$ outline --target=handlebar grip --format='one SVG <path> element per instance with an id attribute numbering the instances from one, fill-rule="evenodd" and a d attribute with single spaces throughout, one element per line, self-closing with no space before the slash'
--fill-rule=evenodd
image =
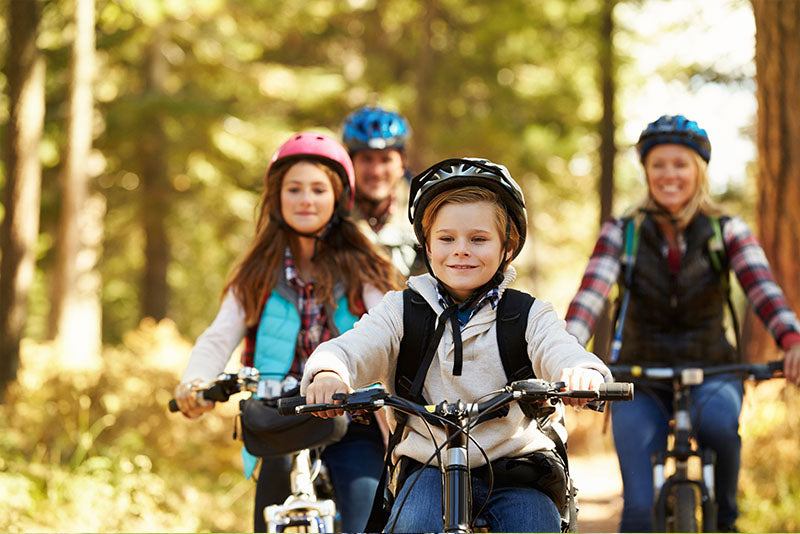
<path id="1" fill-rule="evenodd" d="M 180 410 L 177 404 L 175 399 L 171 399 L 169 402 L 168 407 L 170 412 L 177 412 Z"/>
<path id="2" fill-rule="evenodd" d="M 295 397 L 290 397 L 282 398 L 278 399 L 277 406 L 279 415 L 283 415 L 283 416 L 296 414 L 295 408 L 306 404 L 306 396 L 297 396 Z"/>
<path id="3" fill-rule="evenodd" d="M 622 382 L 617 382 L 613 383 L 605 383 L 600 385 L 599 390 L 599 400 L 615 401 L 620 400 L 620 401 L 633 400 L 634 394 L 634 386 L 632 383 Z"/>

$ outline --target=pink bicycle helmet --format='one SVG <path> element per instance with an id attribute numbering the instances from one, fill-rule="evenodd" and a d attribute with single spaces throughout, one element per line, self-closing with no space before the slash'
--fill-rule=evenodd
<path id="1" fill-rule="evenodd" d="M 341 178 L 345 190 L 338 206 L 346 211 L 352 209 L 355 196 L 355 182 L 353 165 L 347 150 L 336 140 L 324 134 L 309 131 L 296 134 L 291 137 L 279 147 L 272 157 L 267 170 L 265 179 L 269 179 L 270 173 L 278 162 L 285 163 L 292 160 L 309 159 L 319 160 L 333 168 Z"/>

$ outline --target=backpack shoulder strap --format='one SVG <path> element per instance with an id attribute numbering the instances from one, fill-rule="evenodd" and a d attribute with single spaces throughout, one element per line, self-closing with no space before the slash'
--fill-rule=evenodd
<path id="1" fill-rule="evenodd" d="M 434 312 L 421 295 L 408 288 L 403 291 L 403 336 L 401 341 L 396 365 L 395 382 L 395 389 L 398 395 L 421 403 L 420 392 L 412 392 L 411 389 L 422 363 L 432 335 L 435 329 L 436 316 Z"/>
<path id="2" fill-rule="evenodd" d="M 504 293 L 498 304 L 496 333 L 500 355 L 508 383 L 526 379 L 535 376 L 528 356 L 525 335 L 528 323 L 529 310 L 536 299 L 528 293 L 508 288 Z"/>
<path id="3" fill-rule="evenodd" d="M 741 338 L 740 327 L 731 296 L 731 290 L 728 258 L 721 229 L 720 217 L 708 216 L 713 230 L 713 235 L 708 239 L 707 248 L 710 262 L 714 270 L 719 277 L 721 287 L 726 299 L 731 318 L 736 344 L 736 351 L 738 360 L 742 362 L 741 345 Z"/>

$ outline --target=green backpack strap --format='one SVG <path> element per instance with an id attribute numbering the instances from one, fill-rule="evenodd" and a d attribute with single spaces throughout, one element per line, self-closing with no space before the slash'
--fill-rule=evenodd
<path id="1" fill-rule="evenodd" d="M 620 294 L 622 298 L 621 303 L 617 317 L 617 322 L 611 348 L 611 353 L 609 359 L 612 364 L 617 362 L 621 348 L 623 328 L 630 299 L 630 293 L 627 289 L 632 283 L 634 267 L 640 241 L 640 231 L 642 218 L 634 216 L 629 219 L 625 225 L 624 236 L 624 247 L 621 260 L 625 267 L 625 272 L 623 282 L 619 289 Z"/>
<path id="2" fill-rule="evenodd" d="M 730 274 L 730 270 L 727 264 L 727 254 L 721 229 L 720 221 L 718 217 L 709 217 L 710 222 L 713 230 L 713 234 L 708 241 L 708 250 L 709 258 L 713 268 L 719 277 L 721 287 L 727 301 L 735 336 L 737 359 L 742 362 L 740 327 L 731 296 Z"/>

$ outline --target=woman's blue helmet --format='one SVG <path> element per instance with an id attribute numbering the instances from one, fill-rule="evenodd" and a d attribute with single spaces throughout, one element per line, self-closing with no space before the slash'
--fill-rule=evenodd
<path id="1" fill-rule="evenodd" d="M 697 123 L 688 119 L 682 115 L 663 115 L 655 121 L 649 124 L 641 133 L 636 146 L 639 153 L 641 162 L 644 163 L 647 153 L 654 147 L 660 144 L 667 144 L 671 143 L 684 145 L 696 151 L 707 164 L 710 159 L 711 147 L 709 139 L 705 130 L 699 127 Z"/>
<path id="2" fill-rule="evenodd" d="M 381 108 L 365 106 L 351 113 L 343 123 L 343 142 L 348 149 L 351 155 L 361 150 L 372 149 L 392 149 L 403 151 L 411 133 L 407 120 L 397 113 L 385 110 Z"/>

